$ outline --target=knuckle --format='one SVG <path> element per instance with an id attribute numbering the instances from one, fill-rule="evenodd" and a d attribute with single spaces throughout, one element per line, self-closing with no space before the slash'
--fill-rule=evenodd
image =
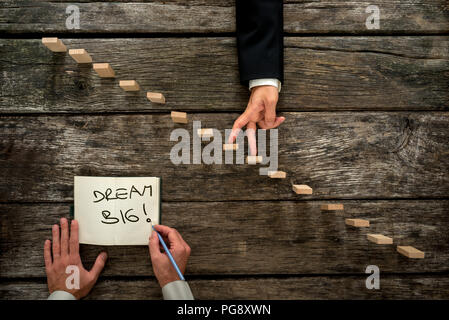
<path id="1" fill-rule="evenodd" d="M 271 96 L 267 98 L 267 103 L 271 105 L 276 104 L 277 100 L 277 98 L 275 97 Z"/>
<path id="2" fill-rule="evenodd" d="M 160 264 L 162 261 L 162 256 L 158 255 L 156 256 L 152 256 L 152 262 L 155 264 Z"/>
<path id="3" fill-rule="evenodd" d="M 180 247 L 178 247 L 175 252 L 176 254 L 180 256 L 184 256 L 186 253 L 186 248 L 182 246 Z"/>
<path id="4" fill-rule="evenodd" d="M 273 115 L 267 115 L 266 118 L 266 122 L 270 124 L 271 126 L 272 122 L 276 121 L 275 120 L 275 116 Z"/>
<path id="5" fill-rule="evenodd" d="M 249 104 L 247 108 L 248 108 L 248 111 L 253 112 L 257 110 L 258 108 L 258 104 L 252 103 L 254 104 Z"/>
<path id="6" fill-rule="evenodd" d="M 244 124 L 243 120 L 239 119 L 235 121 L 235 125 L 239 126 L 237 127 L 242 127 Z"/>

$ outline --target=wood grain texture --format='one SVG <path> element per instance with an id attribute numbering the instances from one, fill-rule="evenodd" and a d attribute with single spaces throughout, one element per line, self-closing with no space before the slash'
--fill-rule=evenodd
<path id="1" fill-rule="evenodd" d="M 137 115 L 85 115 L 75 116 L 1 117 L 0 122 L 0 174 L 2 181 L 0 185 L 0 201 L 73 201 L 73 175 L 116 176 L 160 176 L 163 182 L 162 200 L 167 201 L 192 201 L 325 199 L 441 198 L 449 195 L 449 161 L 447 143 L 449 139 L 449 114 L 443 112 L 419 113 L 367 113 L 335 112 L 331 113 L 282 113 L 287 119 L 279 129 L 279 169 L 287 173 L 287 179 L 275 180 L 259 174 L 260 165 L 214 164 L 172 164 L 169 153 L 178 141 L 170 141 L 170 133 L 176 128 L 187 128 L 192 140 L 194 136 L 191 122 L 187 125 L 173 123 L 169 114 Z M 203 127 L 215 127 L 224 135 L 224 129 L 230 129 L 238 114 L 204 114 L 191 114 L 191 120 L 200 120 Z M 300 181 L 314 188 L 313 195 L 295 195 L 291 186 Z"/>
<path id="2" fill-rule="evenodd" d="M 0 2 L 0 33 L 12 39 L 0 39 L 0 292 L 0 299 L 44 299 L 48 296 L 42 253 L 44 240 L 51 236 L 51 226 L 62 217 L 70 217 L 74 175 L 137 176 L 161 176 L 163 181 L 162 223 L 177 228 L 192 248 L 186 275 L 196 299 L 449 299 L 449 160 L 447 143 L 449 136 L 449 7 L 446 0 L 377 0 L 381 15 L 380 30 L 367 30 L 365 8 L 373 2 L 284 0 L 285 80 L 277 109 L 288 119 L 280 128 L 279 170 L 287 171 L 287 179 L 274 181 L 258 174 L 259 165 L 173 165 L 168 157 L 175 142 L 169 142 L 170 132 L 177 127 L 191 130 L 191 124 L 173 124 L 169 114 L 172 110 L 189 111 L 189 121 L 201 120 L 203 127 L 229 129 L 248 101 L 248 89 L 239 84 L 235 38 L 235 0 L 77 0 L 81 13 L 81 30 L 68 30 L 65 25 L 69 0 L 4 0 Z M 110 255 L 103 274 L 88 299 L 161 299 L 161 291 L 155 279 L 146 246 L 106 247 L 81 245 L 81 256 L 86 267 L 91 267 L 98 253 L 104 249 Z M 17 37 L 53 36 L 57 32 L 69 49 L 85 48 L 96 62 L 109 62 L 118 75 L 116 79 L 100 79 L 91 66 L 77 65 L 68 54 L 51 52 L 37 39 L 13 39 Z M 381 267 L 381 290 L 367 290 L 365 286 L 367 264 Z M 396 246 L 414 246 L 425 252 L 426 259 L 409 259 L 396 252 Z M 394 246 L 379 246 L 366 240 L 366 233 L 381 233 L 394 239 Z M 117 82 L 124 79 L 136 79 L 142 87 L 141 93 L 123 93 Z M 151 104 L 144 95 L 146 91 L 162 92 L 167 98 L 167 105 Z M 363 229 L 345 226 L 345 218 L 369 218 L 371 226 Z M 290 188 L 299 182 L 312 186 L 314 195 L 296 195 Z M 322 212 L 320 204 L 344 203 L 344 211 Z M 73 34 L 90 38 L 64 39 Z M 136 34 L 150 38 L 124 38 Z"/>
<path id="3" fill-rule="evenodd" d="M 254 300 L 277 299 L 287 300 L 300 299 L 433 299 L 449 299 L 449 277 L 393 275 L 381 276 L 381 288 L 377 290 L 368 290 L 365 286 L 366 276 L 328 277 L 329 276 L 309 277 L 267 278 L 263 279 L 259 278 L 228 279 L 208 280 L 197 279 L 188 281 L 196 300 L 209 300 L 249 299 Z M 112 280 L 101 277 L 91 292 L 85 299 L 90 300 L 158 300 L 162 299 L 161 290 L 154 278 L 139 280 Z M 48 290 L 46 284 L 42 281 L 6 282 L 0 283 L 0 299 L 42 300 L 48 298 Z"/>
<path id="4" fill-rule="evenodd" d="M 40 40 L 10 39 L 0 40 L 0 87 L 0 113 L 118 112 L 167 111 L 242 111 L 247 104 L 249 95 L 247 88 L 239 84 L 235 38 L 140 39 L 63 39 L 68 48 L 84 47 L 96 62 L 109 62 L 116 73 L 116 79 L 100 79 L 91 66 L 77 65 L 69 55 L 52 53 L 42 45 Z M 449 110 L 449 37 L 304 37 L 306 38 L 285 38 L 285 79 L 277 108 L 284 111 L 331 110 Z M 123 92 L 117 83 L 124 79 L 136 79 L 145 91 L 162 92 L 167 99 L 167 105 L 151 104 L 145 97 L 144 92 L 132 94 Z"/>
<path id="5" fill-rule="evenodd" d="M 162 223 L 177 229 L 192 249 L 186 273 L 186 279 L 191 275 L 200 275 L 339 274 L 364 274 L 367 265 L 377 265 L 382 272 L 403 273 L 447 272 L 449 263 L 449 237 L 447 231 L 449 227 L 448 200 L 428 201 L 406 200 L 389 201 L 344 201 L 346 210 L 341 213 L 322 213 L 317 202 L 276 201 L 234 202 L 164 202 L 162 208 Z M 45 240 L 51 236 L 51 226 L 62 217 L 69 217 L 70 208 L 68 204 L 0 204 L 0 237 L 0 278 L 44 277 L 43 245 Z M 153 274 L 147 246 L 117 246 L 105 247 L 81 245 L 81 255 L 85 266 L 89 269 L 102 249 L 107 250 L 109 258 L 104 271 L 104 276 L 149 276 Z M 366 233 L 382 233 L 395 239 L 395 245 L 409 245 L 417 247 L 426 253 L 426 259 L 409 259 L 397 253 L 395 246 L 379 246 L 366 240 Z M 362 217 L 371 220 L 371 228 L 361 229 L 345 226 L 345 218 Z"/>
<path id="6" fill-rule="evenodd" d="M 90 33 L 106 32 L 117 33 L 218 33 L 235 31 L 235 0 L 193 1 L 157 1 L 145 2 L 141 0 L 133 1 L 89 1 L 83 0 L 76 3 L 81 12 L 79 32 Z M 366 8 L 374 3 L 367 1 L 299 1 L 291 0 L 284 3 L 284 31 L 291 33 L 327 33 L 344 32 L 349 33 L 408 32 L 415 33 L 446 32 L 449 28 L 449 9 L 445 0 L 408 0 L 396 1 L 380 0 L 375 2 L 380 10 L 380 29 L 375 31 L 366 29 L 365 22 L 370 14 L 365 12 Z M 3 0 L 0 4 L 0 30 L 12 33 L 29 32 L 74 32 L 66 28 L 65 23 L 67 16 L 65 9 L 71 1 L 41 1 Z"/>

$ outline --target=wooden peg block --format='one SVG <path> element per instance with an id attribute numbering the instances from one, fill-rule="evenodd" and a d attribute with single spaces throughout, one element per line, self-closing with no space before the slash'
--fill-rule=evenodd
<path id="1" fill-rule="evenodd" d="M 188 114 L 184 112 L 180 112 L 172 111 L 171 113 L 171 117 L 173 121 L 173 122 L 178 123 L 188 123 L 187 115 Z"/>
<path id="2" fill-rule="evenodd" d="M 307 185 L 293 185 L 293 191 L 297 194 L 312 194 L 313 191 L 312 188 Z"/>
<path id="3" fill-rule="evenodd" d="M 81 64 L 86 63 L 92 63 L 92 59 L 91 57 L 85 49 L 70 49 L 69 52 L 69 54 L 76 62 Z"/>
<path id="4" fill-rule="evenodd" d="M 340 210 L 344 210 L 344 205 L 342 204 L 324 204 L 326 205 L 321 205 L 321 210 L 332 211 Z"/>
<path id="5" fill-rule="evenodd" d="M 397 251 L 401 254 L 409 258 L 417 259 L 421 259 L 424 258 L 425 254 L 425 253 L 411 246 L 397 246 Z"/>
<path id="6" fill-rule="evenodd" d="M 268 174 L 269 177 L 272 178 L 282 179 L 286 178 L 286 172 L 280 171 L 269 171 Z"/>
<path id="7" fill-rule="evenodd" d="M 370 224 L 368 220 L 360 219 L 345 219 L 345 220 L 346 225 L 348 225 L 356 227 L 369 227 Z"/>
<path id="8" fill-rule="evenodd" d="M 262 163 L 262 156 L 247 156 L 246 161 L 247 159 L 247 164 L 257 164 Z"/>
<path id="9" fill-rule="evenodd" d="M 115 73 L 109 63 L 94 63 L 93 66 L 93 68 L 97 73 L 100 77 L 105 78 L 113 78 L 115 77 Z"/>
<path id="10" fill-rule="evenodd" d="M 122 89 L 126 91 L 139 91 L 140 89 L 140 87 L 136 80 L 120 80 L 119 84 Z"/>
<path id="11" fill-rule="evenodd" d="M 233 151 L 238 150 L 238 144 L 223 144 L 223 149 L 224 151 L 233 150 Z"/>
<path id="12" fill-rule="evenodd" d="M 159 93 L 147 92 L 147 99 L 154 103 L 166 104 L 165 103 L 165 98 L 163 94 L 161 93 Z"/>
<path id="13" fill-rule="evenodd" d="M 49 37 L 45 38 L 46 37 L 42 38 L 42 43 L 49 49 L 54 52 L 66 52 L 67 50 L 66 46 L 65 46 L 61 40 L 56 37 Z"/>
<path id="14" fill-rule="evenodd" d="M 198 136 L 202 138 L 209 138 L 213 136 L 213 129 L 209 128 L 204 128 L 202 129 L 198 129 L 197 132 Z"/>
<path id="15" fill-rule="evenodd" d="M 368 240 L 377 244 L 393 244 L 393 239 L 389 237 L 385 236 L 381 234 L 367 234 L 367 238 Z"/>

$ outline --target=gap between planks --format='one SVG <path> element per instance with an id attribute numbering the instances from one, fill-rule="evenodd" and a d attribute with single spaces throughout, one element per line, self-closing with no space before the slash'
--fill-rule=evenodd
<path id="1" fill-rule="evenodd" d="M 69 117 L 84 116 L 113 116 L 146 115 L 170 115 L 171 110 L 164 109 L 149 109 L 145 111 L 122 111 L 124 110 L 114 111 L 88 112 L 69 112 L 64 111 L 56 112 L 26 112 L 22 113 L 12 112 L 8 112 L 2 113 L 0 109 L 0 117 L 60 117 L 64 116 Z M 384 113 L 408 114 L 413 113 L 440 113 L 449 115 L 449 111 L 441 110 L 416 109 L 412 110 L 399 110 L 387 109 L 383 110 L 377 109 L 366 109 L 362 110 L 358 109 L 325 109 L 327 110 L 320 109 L 303 111 L 299 111 L 296 109 L 283 109 L 278 111 L 280 115 L 285 112 L 303 114 L 312 113 L 346 113 L 348 114 L 366 112 L 379 114 Z M 236 114 L 237 117 L 240 113 L 235 110 L 200 110 L 190 109 L 186 111 L 189 115 L 196 114 Z M 185 111 L 181 107 L 178 111 Z"/>
<path id="2" fill-rule="evenodd" d="M 226 274 L 199 274 L 191 275 L 187 274 L 188 280 L 206 281 L 213 280 L 236 280 L 259 279 L 278 279 L 301 278 L 312 278 L 323 277 L 336 278 L 359 277 L 366 279 L 367 275 L 364 271 L 360 273 L 324 273 L 302 274 Z M 400 272 L 383 272 L 381 276 L 392 278 L 399 276 L 408 277 L 410 278 L 428 276 L 437 278 L 442 277 L 447 277 L 449 274 L 449 269 L 448 271 L 434 272 L 412 272 L 408 273 Z M 146 280 L 151 281 L 156 279 L 155 275 L 129 276 L 107 276 L 100 275 L 100 280 L 137 281 Z M 0 283 L 11 282 L 39 282 L 46 283 L 48 278 L 39 276 L 41 277 L 0 277 Z"/>
<path id="3" fill-rule="evenodd" d="M 306 198 L 305 196 L 311 196 L 309 195 L 301 195 L 305 197 L 303 197 L 296 199 L 278 199 L 274 200 L 254 199 L 240 199 L 218 200 L 196 200 L 192 201 L 172 200 L 162 200 L 162 203 L 215 203 L 238 202 L 312 202 L 335 201 L 345 201 L 349 202 L 368 201 L 379 202 L 383 201 L 387 202 L 396 201 L 448 201 L 449 197 L 439 198 L 318 198 Z M 73 205 L 73 200 L 53 201 L 41 201 L 0 201 L 0 205 L 53 205 L 62 204 Z"/>
<path id="4" fill-rule="evenodd" d="M 217 38 L 236 37 L 236 32 L 210 32 L 206 31 L 202 32 L 137 32 L 99 32 L 91 33 L 82 31 L 75 33 L 53 32 L 44 32 L 40 31 L 34 32 L 14 32 L 6 30 L 0 30 L 0 39 L 39 39 L 43 37 L 52 37 L 76 39 L 97 39 L 101 38 L 106 39 L 144 38 L 154 39 L 157 38 L 177 38 L 181 39 L 188 38 Z M 287 32 L 283 32 L 284 38 L 288 38 L 309 37 L 307 38 L 317 37 L 321 38 L 328 37 L 367 37 L 371 38 L 386 37 L 419 37 L 449 36 L 449 32 L 443 31 L 410 31 L 406 32 L 400 31 L 392 31 L 388 32 L 368 30 L 369 31 L 356 33 L 350 32 L 327 31 L 319 32 L 301 32 L 297 33 Z"/>

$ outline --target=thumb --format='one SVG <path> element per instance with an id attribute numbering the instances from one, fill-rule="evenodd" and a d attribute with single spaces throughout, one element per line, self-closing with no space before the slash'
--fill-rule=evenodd
<path id="1" fill-rule="evenodd" d="M 276 117 L 275 124 L 274 122 L 273 128 L 276 128 L 285 121 L 285 117 Z"/>
<path id="2" fill-rule="evenodd" d="M 105 265 L 107 258 L 107 253 L 105 252 L 103 252 L 99 254 L 90 272 L 95 276 L 95 282 L 98 278 Z"/>
<path id="3" fill-rule="evenodd" d="M 276 117 L 276 119 L 273 125 L 271 126 L 268 125 L 265 120 L 262 120 L 257 123 L 258 124 L 260 128 L 265 129 L 271 129 L 276 128 L 285 121 L 285 117 Z"/>

